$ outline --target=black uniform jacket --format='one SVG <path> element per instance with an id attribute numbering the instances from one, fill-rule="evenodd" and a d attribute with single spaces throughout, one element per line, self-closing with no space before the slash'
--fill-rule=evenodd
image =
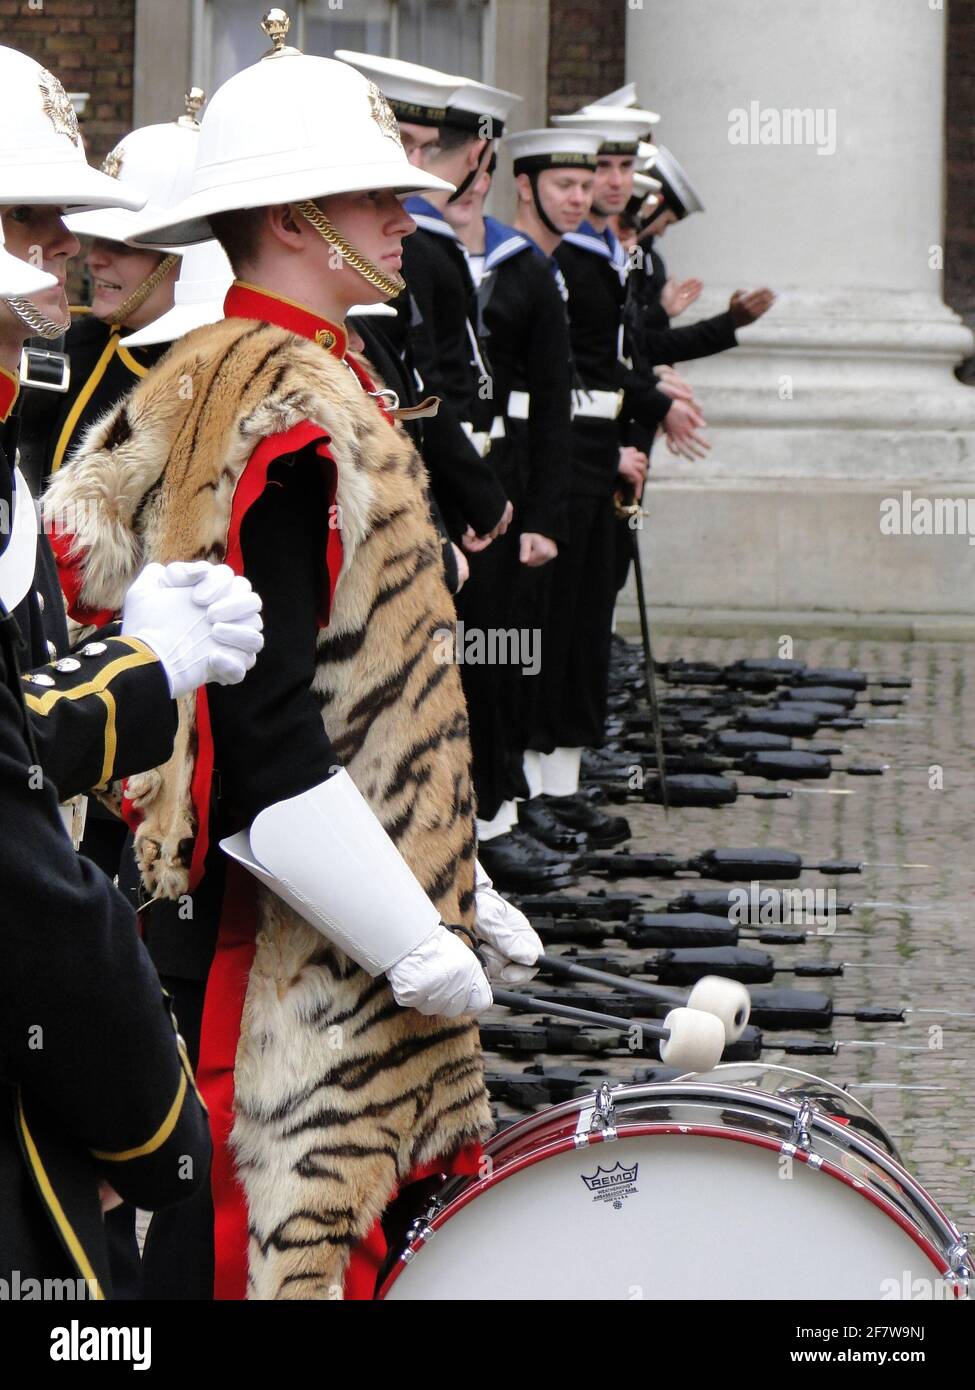
<path id="1" fill-rule="evenodd" d="M 632 420 L 652 434 L 669 410 L 671 401 L 657 389 L 653 375 L 642 375 L 624 365 L 620 355 L 622 316 L 626 293 L 626 279 L 609 255 L 598 252 L 594 243 L 603 239 L 584 223 L 577 242 L 564 239 L 555 254 L 567 287 L 571 348 L 579 385 L 582 390 L 624 391 L 623 405 L 618 420 L 594 419 L 577 416 L 573 423 L 573 491 L 583 495 L 611 494 L 616 484 L 621 429 Z"/>
<path id="2" fill-rule="evenodd" d="M 572 367 L 566 306 L 556 282 L 552 263 L 522 237 L 520 247 L 494 264 L 489 247 L 478 297 L 493 376 L 495 399 L 506 413 L 511 391 L 525 392 L 531 397 L 528 422 L 506 419 L 506 437 L 491 449 L 496 463 L 507 456 L 523 478 L 522 499 L 515 525 L 519 533 L 537 533 L 562 543 L 568 539 L 567 500 L 571 470 L 572 439 L 570 422 Z M 499 240 L 501 232 L 508 234 L 498 247 L 511 246 L 519 234 L 487 218 L 490 241 Z"/>
<path id="3" fill-rule="evenodd" d="M 673 328 L 659 298 L 668 277 L 663 259 L 651 248 L 644 255 L 643 264 L 630 273 L 625 313 L 627 351 L 633 362 L 634 370 L 644 375 L 654 366 L 699 359 L 737 346 L 736 329 L 729 310 L 691 325 Z"/>
<path id="4" fill-rule="evenodd" d="M 460 418 L 448 395 L 435 364 L 436 355 L 429 345 L 420 352 L 427 364 L 427 376 L 421 375 L 415 363 L 414 348 L 428 337 L 428 331 L 412 292 L 408 291 L 393 303 L 397 310 L 397 319 L 384 319 L 379 332 L 396 354 L 403 370 L 414 382 L 419 397 L 434 396 L 441 400 L 437 415 L 424 420 L 418 446 L 426 465 L 432 489 L 450 536 L 458 541 L 470 524 L 479 536 L 488 533 L 499 521 L 507 503 L 507 498 L 493 470 L 475 449 L 461 427 Z"/>
<path id="5" fill-rule="evenodd" d="M 402 407 L 411 408 L 418 405 L 420 396 L 415 379 L 410 373 L 392 341 L 384 335 L 381 325 L 389 319 L 360 316 L 353 318 L 353 325 L 363 341 L 366 363 L 371 375 L 396 392 Z M 451 593 L 457 593 L 459 575 L 448 529 L 431 481 L 430 486 L 431 513 L 440 538 L 446 583 Z M 423 458 L 425 427 L 431 417 L 402 420 L 403 425 Z"/>
<path id="6" fill-rule="evenodd" d="M 494 402 L 484 394 L 484 375 L 491 371 L 482 351 L 476 294 L 464 248 L 442 217 L 426 215 L 417 209 L 428 206 L 421 200 L 410 199 L 409 206 L 430 225 L 444 228 L 436 233 L 422 226 L 404 241 L 404 277 L 418 305 L 427 331 L 416 339 L 414 350 L 415 365 L 425 381 L 436 372 L 451 402 L 461 418 L 479 430 L 489 428 L 495 412 Z"/>
<path id="7" fill-rule="evenodd" d="M 127 394 L 169 347 L 168 343 L 148 347 L 128 349 L 118 344 L 129 330 L 107 325 L 87 312 L 73 310 L 74 318 L 63 342 L 70 364 L 70 380 L 67 392 L 59 393 L 28 386 L 22 392 L 19 407 L 21 419 L 21 466 L 35 494 L 39 494 L 51 473 L 56 471 L 80 441 L 86 428 Z"/>
<path id="8" fill-rule="evenodd" d="M 109 1295 L 108 1262 L 98 1196 L 98 1179 L 105 1179 L 124 1199 L 150 1210 L 187 1198 L 207 1177 L 210 1145 L 206 1119 L 175 1024 L 126 903 L 99 870 L 75 853 L 58 814 L 58 793 L 49 779 L 23 701 L 15 651 L 19 637 L 12 616 L 0 611 L 0 1072 L 0 1277 L 6 1280 L 80 1278 L 90 1281 L 88 1297 Z"/>

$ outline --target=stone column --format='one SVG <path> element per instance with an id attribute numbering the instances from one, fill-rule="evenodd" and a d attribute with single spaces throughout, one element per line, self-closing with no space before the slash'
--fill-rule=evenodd
<path id="1" fill-rule="evenodd" d="M 731 352 L 682 368 L 698 389 L 710 427 L 713 451 L 704 464 L 679 463 L 658 443 L 647 545 L 654 602 L 666 608 L 932 614 L 975 612 L 975 553 L 964 536 L 884 535 L 880 525 L 883 498 L 975 498 L 975 392 L 957 382 L 952 368 L 972 350 L 971 334 L 943 302 L 943 238 L 945 13 L 937 0 L 735 0 L 629 0 L 626 77 L 637 80 L 641 102 L 663 113 L 656 136 L 676 153 L 698 187 L 708 211 L 670 230 L 658 246 L 672 274 L 701 276 L 707 293 L 678 324 L 719 311 L 735 288 L 771 285 L 780 295 L 776 306 Z"/>

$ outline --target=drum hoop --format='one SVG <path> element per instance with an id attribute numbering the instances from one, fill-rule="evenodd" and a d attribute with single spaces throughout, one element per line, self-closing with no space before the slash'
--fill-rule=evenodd
<path id="1" fill-rule="evenodd" d="M 551 1143 L 526 1152 L 486 1176 L 474 1180 L 428 1222 L 429 1235 L 414 1240 L 399 1258 L 375 1297 L 382 1301 L 414 1255 L 426 1246 L 434 1234 L 478 1196 L 513 1175 L 561 1153 L 581 1150 L 574 1135 L 567 1135 Z M 818 1171 L 835 1178 L 870 1201 L 899 1226 L 931 1261 L 941 1277 L 951 1273 L 950 1265 L 926 1234 L 903 1214 L 889 1198 L 870 1189 L 828 1159 L 823 1159 Z M 742 1142 L 782 1154 L 782 1144 L 779 1140 L 726 1126 L 711 1126 L 672 1122 L 650 1123 L 617 1126 L 615 1143 L 624 1137 L 640 1137 L 672 1134 Z M 593 1148 L 606 1141 L 601 1133 L 595 1131 L 586 1147 Z M 797 1149 L 792 1156 L 807 1163 L 811 1157 L 820 1157 Z M 553 1107 L 553 1111 L 539 1112 L 550 1115 L 562 1107 Z M 961 1297 L 956 1288 L 955 1298 Z"/>
<path id="2" fill-rule="evenodd" d="M 635 1086 L 622 1085 L 611 1089 L 610 1095 L 615 1102 L 633 1099 L 669 1101 L 682 1099 L 692 1103 L 709 1099 L 719 1103 L 725 1108 L 771 1112 L 778 1116 L 795 1116 L 799 1108 L 796 1102 L 768 1092 L 735 1086 L 675 1080 Z M 954 1240 L 960 1236 L 949 1217 L 909 1172 L 891 1155 L 865 1136 L 840 1124 L 814 1105 L 810 1117 L 810 1130 L 818 1129 L 843 1147 L 859 1149 L 907 1190 L 933 1226 L 943 1228 L 943 1234 Z M 486 1155 L 495 1159 L 498 1149 L 536 1128 L 545 1127 L 550 1121 L 574 1114 L 579 1115 L 591 1106 L 590 1096 L 567 1101 L 534 1113 L 506 1129 L 486 1146 Z M 625 1125 L 625 1117 L 621 1115 L 617 1128 Z"/>

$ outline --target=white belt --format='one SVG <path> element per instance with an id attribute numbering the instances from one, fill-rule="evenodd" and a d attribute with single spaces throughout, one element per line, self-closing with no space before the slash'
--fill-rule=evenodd
<path id="1" fill-rule="evenodd" d="M 572 394 L 572 412 L 574 418 L 593 418 L 613 420 L 619 416 L 623 402 L 623 391 L 593 390 L 589 391 L 574 390 Z"/>
<path id="2" fill-rule="evenodd" d="M 471 423 L 467 421 L 461 421 L 461 427 L 482 459 L 488 453 L 493 440 L 505 437 L 505 425 L 503 416 L 497 416 L 492 421 L 490 431 L 475 431 Z"/>
<path id="3" fill-rule="evenodd" d="M 523 391 L 511 391 L 509 395 L 507 413 L 508 418 L 513 420 L 526 421 L 530 418 L 530 393 Z"/>
<path id="4" fill-rule="evenodd" d="M 80 848 L 85 828 L 88 800 L 86 795 L 78 795 L 71 800 L 60 804 L 59 809 L 62 821 L 76 851 Z"/>

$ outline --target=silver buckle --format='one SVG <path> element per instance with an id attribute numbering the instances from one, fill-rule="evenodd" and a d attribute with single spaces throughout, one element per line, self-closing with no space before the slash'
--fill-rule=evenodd
<path id="1" fill-rule="evenodd" d="M 61 393 L 67 392 L 71 379 L 70 362 L 68 356 L 64 353 L 26 346 L 21 353 L 19 373 L 21 385 L 37 389 Z"/>

